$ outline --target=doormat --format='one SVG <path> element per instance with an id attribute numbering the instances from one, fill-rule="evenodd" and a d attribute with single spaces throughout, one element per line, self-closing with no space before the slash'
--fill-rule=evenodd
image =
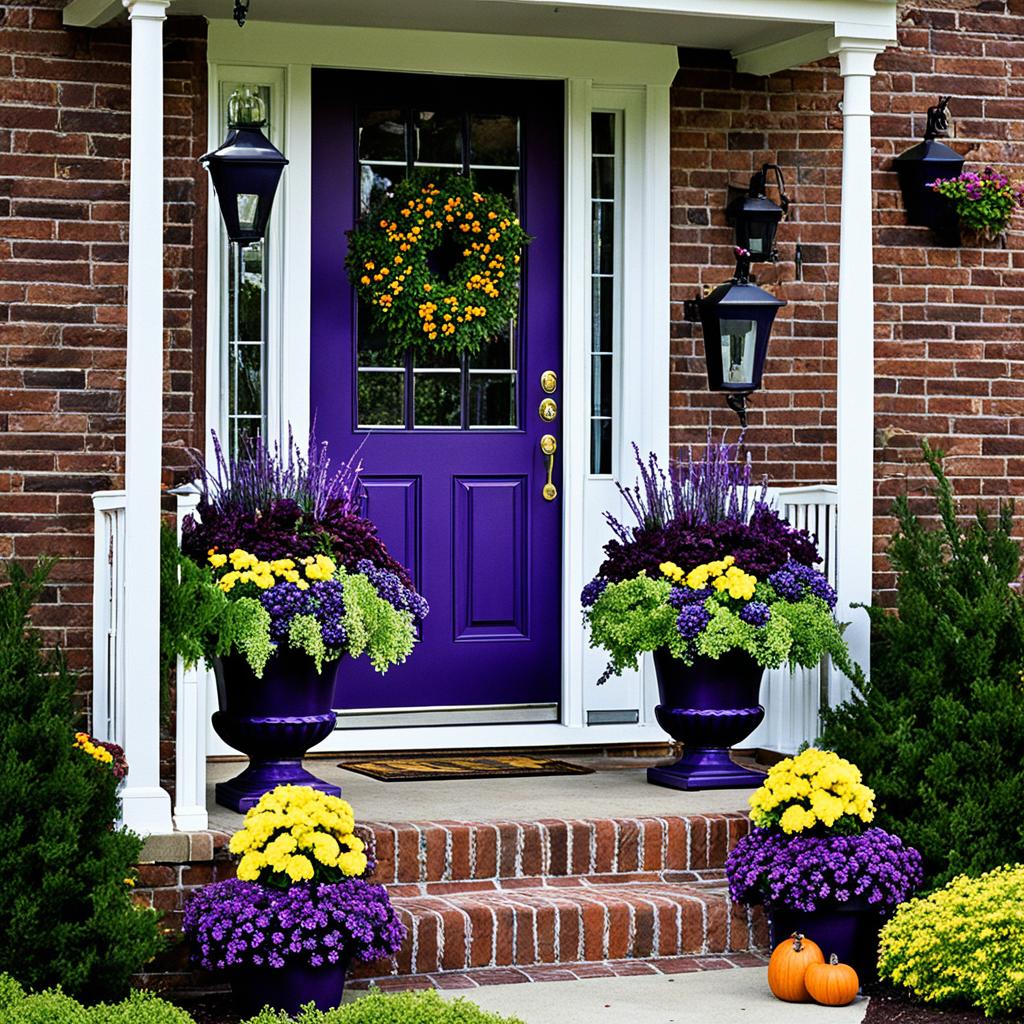
<path id="1" fill-rule="evenodd" d="M 423 758 L 401 758 L 345 761 L 339 764 L 340 768 L 387 782 L 514 777 L 581 775 L 594 773 L 594 769 L 559 760 L 526 755 L 484 755 L 480 756 Z"/>

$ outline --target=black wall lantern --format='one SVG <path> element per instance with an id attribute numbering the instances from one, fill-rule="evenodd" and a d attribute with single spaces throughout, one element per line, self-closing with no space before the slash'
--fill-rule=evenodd
<path id="1" fill-rule="evenodd" d="M 246 86 L 232 94 L 229 103 L 229 131 L 224 143 L 217 149 L 199 159 L 209 170 L 230 241 L 245 244 L 261 239 L 265 234 L 275 194 L 284 168 L 288 161 L 260 130 L 266 123 L 264 103 L 255 88 Z"/>
<path id="2" fill-rule="evenodd" d="M 956 241 L 959 237 L 957 216 L 947 199 L 927 187 L 936 180 L 957 177 L 961 172 L 965 159 L 954 150 L 936 138 L 949 132 L 949 117 L 947 109 L 950 97 L 940 97 L 938 104 L 929 108 L 924 140 L 894 159 L 893 165 L 898 175 L 909 224 L 931 227 L 947 240 Z"/>
<path id="3" fill-rule="evenodd" d="M 726 209 L 727 222 L 735 225 L 737 248 L 747 249 L 751 261 L 775 261 L 778 255 L 775 245 L 776 232 L 779 223 L 788 210 L 790 201 L 785 191 L 781 168 L 775 164 L 764 164 L 761 169 L 752 176 L 747 192 L 738 196 L 729 203 Z M 769 172 L 773 172 L 780 199 L 779 205 L 766 197 Z"/>
<path id="4" fill-rule="evenodd" d="M 786 301 L 773 296 L 750 281 L 750 254 L 738 246 L 736 271 L 730 282 L 721 285 L 693 304 L 702 324 L 709 390 L 725 392 L 727 403 L 738 415 L 743 426 L 747 425 L 746 402 L 750 393 L 760 388 L 771 329 L 778 309 L 786 305 Z"/>

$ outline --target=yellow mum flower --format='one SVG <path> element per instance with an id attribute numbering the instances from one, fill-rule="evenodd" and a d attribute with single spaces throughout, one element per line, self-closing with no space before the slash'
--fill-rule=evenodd
<path id="1" fill-rule="evenodd" d="M 227 555 L 220 553 L 212 553 L 208 559 L 209 563 L 215 568 L 220 568 L 224 566 L 228 559 Z"/>
<path id="2" fill-rule="evenodd" d="M 239 863 L 237 870 L 237 876 L 240 880 L 247 881 L 255 881 L 259 878 L 260 872 L 263 866 L 262 858 L 253 852 L 249 852 L 244 855 Z"/>
<path id="3" fill-rule="evenodd" d="M 312 879 L 314 875 L 314 870 L 312 862 L 304 855 L 298 854 L 293 856 L 288 860 L 285 868 L 285 872 L 292 881 L 297 883 L 306 880 Z"/>

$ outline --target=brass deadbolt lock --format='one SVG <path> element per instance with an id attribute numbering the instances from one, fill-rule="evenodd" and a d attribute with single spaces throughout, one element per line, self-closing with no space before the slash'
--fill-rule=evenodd
<path id="1" fill-rule="evenodd" d="M 546 422 L 552 422 L 557 418 L 558 412 L 557 402 L 550 398 L 546 398 L 541 401 L 538 409 L 539 417 Z"/>
<path id="2" fill-rule="evenodd" d="M 551 394 L 557 389 L 558 383 L 557 374 L 551 370 L 546 370 L 541 374 L 540 381 L 541 389 L 547 394 Z"/>

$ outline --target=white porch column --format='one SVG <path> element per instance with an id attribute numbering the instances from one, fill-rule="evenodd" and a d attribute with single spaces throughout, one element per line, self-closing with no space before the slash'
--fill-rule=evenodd
<path id="1" fill-rule="evenodd" d="M 853 658 L 868 672 L 870 668 L 870 628 L 866 612 L 849 608 L 852 603 L 870 603 L 872 592 L 873 496 L 874 311 L 873 304 L 871 89 L 875 56 L 885 48 L 885 42 L 836 36 L 829 41 L 830 52 L 838 53 L 843 84 L 843 144 L 838 307 L 837 402 L 838 567 L 838 616 L 850 622 L 845 635 Z"/>
<path id="2" fill-rule="evenodd" d="M 131 121 L 126 424 L 125 617 L 125 742 L 129 773 L 123 796 L 124 825 L 143 835 L 172 831 L 170 797 L 160 786 L 159 563 L 160 490 L 162 457 L 163 289 L 163 73 L 162 29 L 169 0 L 123 0 L 131 23 Z"/>

